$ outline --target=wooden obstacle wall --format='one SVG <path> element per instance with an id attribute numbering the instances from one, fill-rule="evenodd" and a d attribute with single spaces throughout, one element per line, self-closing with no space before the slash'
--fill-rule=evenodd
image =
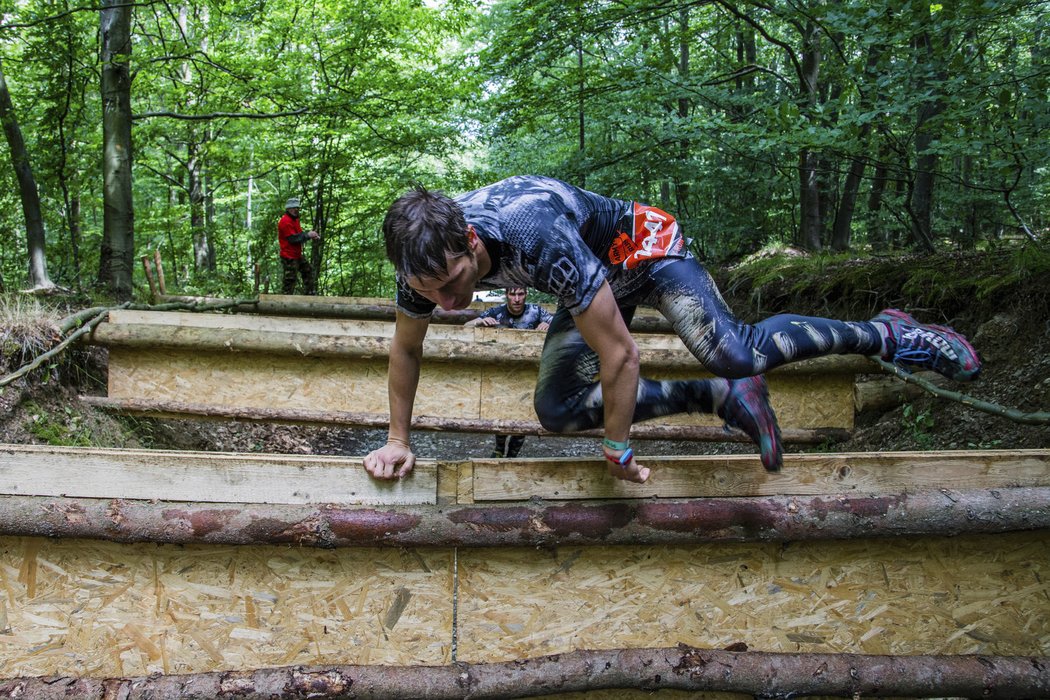
<path id="1" fill-rule="evenodd" d="M 113 676 L 260 668 L 293 664 L 434 664 L 509 660 L 580 649 L 689 645 L 712 650 L 743 642 L 753 651 L 912 654 L 1050 655 L 1050 530 L 1031 511 L 1036 530 L 987 534 L 808 541 L 748 541 L 674 545 L 507 547 L 352 547 L 327 550 L 301 546 L 127 543 L 19 535 L 8 523 L 0 540 L 0 664 L 6 676 L 43 674 Z M 358 459 L 4 446 L 0 451 L 0 513 L 11 503 L 30 498 L 41 520 L 76 525 L 89 511 L 76 505 L 104 495 L 113 527 L 121 526 L 123 503 L 144 502 L 137 476 L 143 472 L 161 511 L 184 523 L 183 501 L 202 501 L 198 534 L 207 538 L 213 517 L 229 499 L 252 498 L 256 504 L 319 502 L 374 512 L 375 504 L 417 504 L 446 511 L 458 505 L 499 502 L 512 507 L 588 498 L 580 503 L 667 503 L 682 495 L 714 502 L 766 493 L 797 494 L 800 507 L 813 495 L 830 504 L 853 493 L 870 495 L 933 492 L 948 506 L 966 489 L 986 489 L 1004 499 L 1012 488 L 1050 486 L 1050 451 L 788 455 L 782 474 L 766 474 L 754 457 L 657 459 L 651 485 L 611 484 L 598 460 L 475 460 L 457 463 L 424 462 L 411 477 L 396 483 L 375 483 L 364 476 Z M 996 519 L 975 511 L 974 522 Z"/>
<path id="2" fill-rule="evenodd" d="M 306 411 L 321 421 L 325 414 L 352 413 L 374 417 L 376 424 L 385 423 L 387 414 L 387 349 L 393 325 L 382 321 L 290 318 L 238 315 L 118 311 L 96 329 L 92 341 L 109 347 L 109 400 L 115 405 L 134 402 L 172 415 L 189 406 L 256 411 Z M 517 330 L 433 325 L 424 347 L 425 358 L 415 408 L 416 415 L 466 421 L 518 421 L 539 430 L 531 403 L 544 334 Z M 787 439 L 824 440 L 829 430 L 842 436 L 854 426 L 854 375 L 869 368 L 863 358 L 836 357 L 813 360 L 778 369 L 768 374 L 772 401 Z M 676 336 L 663 334 L 637 335 L 644 375 L 659 379 L 694 378 L 707 376 Z M 661 425 L 708 426 L 717 438 L 720 421 L 711 416 L 681 416 L 661 420 Z"/>

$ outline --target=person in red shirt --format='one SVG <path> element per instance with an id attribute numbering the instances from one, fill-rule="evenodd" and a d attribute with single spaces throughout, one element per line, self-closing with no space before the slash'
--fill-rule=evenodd
<path id="1" fill-rule="evenodd" d="M 280 257 L 283 269 L 283 278 L 282 293 L 288 295 L 294 293 L 297 277 L 301 275 L 304 293 L 308 295 L 315 294 L 312 268 L 309 261 L 304 258 L 302 252 L 302 243 L 309 239 L 316 240 L 321 237 L 316 231 L 310 230 L 304 233 L 299 220 L 300 201 L 294 197 L 287 200 L 284 214 L 279 221 L 278 230 Z"/>

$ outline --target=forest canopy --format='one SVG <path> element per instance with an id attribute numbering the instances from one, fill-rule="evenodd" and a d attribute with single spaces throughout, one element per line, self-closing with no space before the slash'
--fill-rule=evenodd
<path id="1" fill-rule="evenodd" d="M 190 293 L 233 295 L 251 291 L 256 264 L 279 289 L 276 225 L 288 197 L 301 198 L 303 225 L 321 232 L 321 242 L 307 246 L 323 295 L 388 296 L 394 291 L 378 228 L 389 202 L 414 182 L 455 194 L 513 174 L 545 174 L 615 197 L 645 201 L 676 213 L 699 257 L 714 264 L 776 245 L 852 256 L 1045 245 L 1050 187 L 1050 71 L 1047 66 L 1048 3 L 1017 0 L 963 0 L 946 4 L 899 0 L 831 1 L 469 0 L 229 0 L 104 2 L 81 6 L 66 0 L 2 0 L 0 20 L 0 110 L 8 156 L 0 170 L 8 244 L 0 248 L 0 283 L 4 290 L 59 287 L 131 299 L 145 287 L 138 259 L 161 252 L 169 286 Z"/>

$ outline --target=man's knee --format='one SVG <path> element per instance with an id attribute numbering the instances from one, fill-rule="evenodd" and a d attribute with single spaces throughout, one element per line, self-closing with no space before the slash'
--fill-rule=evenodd
<path id="1" fill-rule="evenodd" d="M 727 328 L 718 334 L 712 333 L 704 337 L 698 337 L 688 333 L 679 335 L 682 340 L 701 364 L 714 375 L 729 379 L 737 379 L 753 375 L 762 371 L 758 361 L 759 357 L 752 343 L 747 341 L 748 334 L 738 332 Z"/>
<path id="2" fill-rule="evenodd" d="M 540 423 L 545 430 L 558 433 L 566 431 L 568 427 L 570 414 L 562 398 L 551 391 L 543 391 L 538 389 L 534 397 L 534 408 Z"/>
<path id="3" fill-rule="evenodd" d="M 739 379 L 756 374 L 755 352 L 751 346 L 738 342 L 720 344 L 713 355 L 711 362 L 704 362 L 706 368 L 718 376 L 729 379 Z"/>

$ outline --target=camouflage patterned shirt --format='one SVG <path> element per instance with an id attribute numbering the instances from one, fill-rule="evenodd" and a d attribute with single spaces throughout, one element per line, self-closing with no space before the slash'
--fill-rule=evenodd
<path id="1" fill-rule="evenodd" d="M 538 176 L 515 176 L 454 198 L 463 210 L 466 222 L 474 227 L 493 263 L 487 275 L 478 282 L 477 289 L 529 287 L 551 294 L 575 316 L 588 307 L 604 281 L 608 281 L 616 297 L 620 298 L 634 291 L 648 279 L 647 268 L 689 255 L 672 218 L 668 216 L 677 236 L 673 244 L 627 269 L 613 252 L 622 250 L 619 241 L 637 226 L 639 208 L 660 212 L 631 202 L 601 196 L 556 179 Z M 399 276 L 398 281 L 397 305 L 407 315 L 417 318 L 429 317 L 436 305 L 413 291 Z"/>

